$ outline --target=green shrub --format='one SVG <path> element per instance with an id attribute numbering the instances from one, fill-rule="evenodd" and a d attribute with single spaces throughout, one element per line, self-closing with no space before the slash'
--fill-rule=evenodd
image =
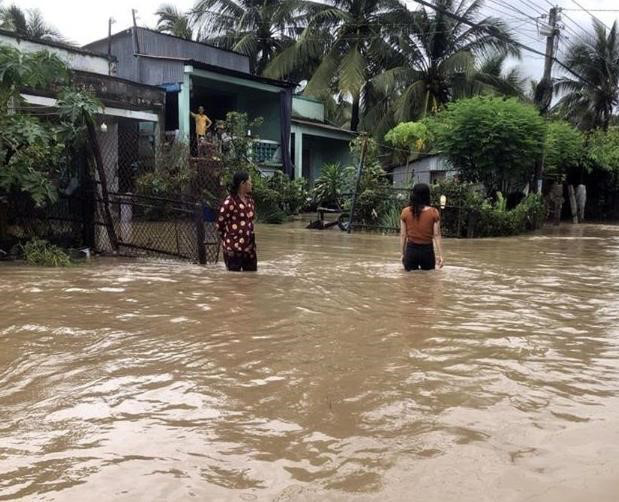
<path id="1" fill-rule="evenodd" d="M 543 223 L 545 216 L 545 210 L 543 200 L 541 196 L 536 194 L 531 194 L 517 205 L 514 209 L 507 211 L 499 207 L 494 206 L 487 202 L 482 205 L 478 213 L 478 217 L 474 227 L 474 236 L 482 237 L 510 236 L 519 234 L 539 228 Z"/>
<path id="2" fill-rule="evenodd" d="M 315 180 L 312 195 L 314 200 L 321 206 L 340 208 L 344 204 L 343 194 L 350 190 L 354 175 L 354 167 L 345 167 L 338 163 L 330 163 L 322 166 L 319 177 Z"/>
<path id="3" fill-rule="evenodd" d="M 459 181 L 453 179 L 441 179 L 436 184 L 432 185 L 431 190 L 432 205 L 438 207 L 440 203 L 440 196 L 445 194 L 448 207 L 449 206 L 459 207 L 462 206 L 469 207 L 467 206 L 477 207 L 481 205 L 484 200 L 484 190 L 479 185 L 472 183 Z"/>
<path id="4" fill-rule="evenodd" d="M 405 206 L 407 202 L 400 201 L 396 199 L 392 199 L 388 204 L 386 204 L 383 212 L 380 216 L 380 225 L 386 232 L 390 229 L 394 231 L 399 231 L 400 225 L 400 218 L 402 210 Z"/>
<path id="5" fill-rule="evenodd" d="M 63 267 L 70 266 L 72 263 L 69 255 L 60 248 L 51 244 L 47 241 L 38 239 L 34 239 L 21 246 L 25 261 L 32 265 L 54 267 Z"/>
<path id="6" fill-rule="evenodd" d="M 136 187 L 139 194 L 160 197 L 172 197 L 180 195 L 188 191 L 192 175 L 192 170 L 189 161 L 190 157 L 189 144 L 182 142 L 176 142 L 169 145 L 163 145 L 156 150 L 153 169 L 140 175 L 136 180 Z"/>
<path id="7" fill-rule="evenodd" d="M 483 196 L 483 189 L 473 183 L 459 182 L 452 180 L 442 180 L 432 187 L 432 205 L 439 207 L 441 194 L 447 197 L 447 207 L 442 212 L 441 225 L 444 235 L 449 236 L 461 237 L 469 235 L 476 237 L 490 237 L 515 235 L 541 227 L 544 221 L 545 215 L 543 200 L 540 196 L 532 193 L 511 210 L 507 210 L 507 200 L 499 191 L 494 202 Z"/>
<path id="8" fill-rule="evenodd" d="M 284 173 L 277 171 L 270 177 L 263 176 L 257 170 L 253 170 L 251 174 L 253 183 L 253 197 L 256 203 L 257 220 L 264 223 L 279 224 L 285 222 L 290 215 L 297 214 L 302 209 L 306 202 L 308 197 L 305 180 L 290 180 Z"/>
<path id="9" fill-rule="evenodd" d="M 535 107 L 525 104 L 514 98 L 507 99 L 496 97 L 475 97 L 457 101 L 450 104 L 446 111 L 440 113 L 436 119 L 441 125 L 437 130 L 436 148 L 446 155 L 453 165 L 457 166 L 463 180 L 483 183 L 489 190 L 501 190 L 506 193 L 529 180 L 534 172 L 536 159 L 540 158 L 544 147 L 546 124 Z"/>

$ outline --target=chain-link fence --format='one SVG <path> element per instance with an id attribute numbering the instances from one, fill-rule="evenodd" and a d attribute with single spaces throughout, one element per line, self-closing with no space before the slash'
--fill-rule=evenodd
<path id="1" fill-rule="evenodd" d="M 92 201 L 80 194 L 68 196 L 62 193 L 56 202 L 40 207 L 36 206 L 31 199 L 20 194 L 12 194 L 8 197 L 6 206 L 8 227 L 11 235 L 15 242 L 29 240 L 34 238 L 43 239 L 66 248 L 74 248 L 89 247 L 93 241 L 94 229 L 92 222 L 93 207 Z"/>
<path id="2" fill-rule="evenodd" d="M 97 132 L 106 187 L 104 191 L 102 181 L 97 174 L 96 248 L 102 252 L 115 250 L 124 254 L 139 254 L 169 256 L 188 259 L 202 263 L 215 263 L 219 256 L 219 242 L 215 221 L 215 212 L 223 197 L 221 177 L 221 163 L 211 151 L 205 152 L 202 144 L 198 153 L 196 143 L 187 144 L 177 141 L 160 141 L 155 124 L 135 121 L 119 120 L 106 126 L 106 132 Z M 109 211 L 112 222 L 107 219 L 106 211 Z"/>
<path id="3" fill-rule="evenodd" d="M 200 203 L 190 203 L 177 200 L 129 194 L 109 193 L 107 201 L 100 197 L 96 198 L 95 247 L 100 252 L 118 252 L 124 255 L 139 256 L 150 255 L 188 259 L 200 263 L 214 263 L 218 261 L 219 241 L 215 222 L 205 221 L 205 207 Z M 110 232 L 104 213 L 106 203 L 111 212 L 114 231 Z"/>
<path id="4" fill-rule="evenodd" d="M 12 194 L 1 201 L 0 212 L 5 211 L 6 220 L 17 242 L 36 237 L 70 248 L 89 247 L 98 252 L 111 252 L 124 255 L 148 255 L 173 257 L 204 263 L 216 263 L 219 257 L 219 239 L 215 222 L 217 210 L 225 195 L 222 179 L 223 166 L 211 144 L 209 152 L 197 152 L 197 144 L 161 140 L 156 123 L 121 118 L 105 117 L 98 120 L 94 133 L 96 148 L 91 141 L 74 154 L 73 164 L 54 181 L 60 192 L 59 200 L 38 208 L 30 198 L 21 194 Z"/>
<path id="5" fill-rule="evenodd" d="M 396 233 L 400 231 L 400 219 L 402 210 L 409 204 L 410 188 L 381 187 L 380 190 L 372 191 L 365 194 L 361 193 L 356 202 L 355 212 L 352 222 L 352 229 L 374 232 L 389 233 Z M 475 209 L 458 204 L 458 200 L 441 207 L 437 204 L 441 217 L 441 230 L 443 236 L 457 238 L 475 236 L 479 213 Z M 348 229 L 350 218 L 350 211 L 343 211 L 339 218 L 339 226 L 343 231 Z M 344 194 L 345 205 L 349 207 L 353 193 Z"/>

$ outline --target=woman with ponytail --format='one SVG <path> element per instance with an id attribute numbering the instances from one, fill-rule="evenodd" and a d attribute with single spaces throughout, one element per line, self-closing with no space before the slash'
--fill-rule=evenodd
<path id="1" fill-rule="evenodd" d="M 443 258 L 440 225 L 440 216 L 438 210 L 430 206 L 430 189 L 427 184 L 419 183 L 414 186 L 411 192 L 409 207 L 404 208 L 401 214 L 400 245 L 402 262 L 406 271 L 415 270 L 432 270 L 437 266 L 441 269 L 444 263 Z M 436 244 L 436 257 L 434 246 Z"/>
<path id="2" fill-rule="evenodd" d="M 257 260 L 254 230 L 255 204 L 251 196 L 252 185 L 250 176 L 245 171 L 234 174 L 230 189 L 230 194 L 224 201 L 220 209 L 217 223 L 223 249 L 224 261 L 229 271 L 257 271 Z"/>

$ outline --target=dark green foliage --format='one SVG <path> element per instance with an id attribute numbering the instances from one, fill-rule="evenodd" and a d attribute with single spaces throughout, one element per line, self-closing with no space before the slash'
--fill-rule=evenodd
<path id="1" fill-rule="evenodd" d="M 153 169 L 143 174 L 136 179 L 136 183 L 137 189 L 139 194 L 161 197 L 175 197 L 187 192 L 189 188 L 192 174 L 192 170 L 189 163 L 190 154 L 188 145 L 182 142 L 178 142 L 170 145 L 164 145 L 156 149 Z"/>
<path id="2" fill-rule="evenodd" d="M 601 22 L 593 20 L 593 34 L 575 38 L 564 59 L 565 66 L 573 70 L 579 77 L 564 70 L 565 76 L 555 82 L 555 92 L 562 96 L 555 108 L 562 114 L 580 128 L 586 130 L 601 128 L 605 130 L 609 127 L 613 113 L 619 101 L 619 39 L 617 35 L 617 22 L 613 23 L 609 30 Z"/>
<path id="3" fill-rule="evenodd" d="M 462 237 L 469 235 L 475 237 L 491 237 L 515 235 L 542 227 L 545 216 L 545 210 L 542 197 L 536 194 L 532 194 L 525 198 L 514 208 L 509 211 L 506 207 L 506 200 L 500 192 L 496 194 L 496 198 L 494 202 L 484 196 L 482 187 L 471 183 L 461 183 L 454 180 L 443 180 L 432 187 L 432 204 L 439 208 L 441 195 L 445 195 L 447 200 L 447 207 L 442 212 L 442 219 L 441 223 L 444 235 Z"/>
<path id="4" fill-rule="evenodd" d="M 252 175 L 253 185 L 253 196 L 256 202 L 258 220 L 265 223 L 282 223 L 287 220 L 290 215 L 298 214 L 307 202 L 308 197 L 308 193 L 306 189 L 306 183 L 304 179 L 290 180 L 283 172 L 277 171 L 270 177 L 263 176 L 254 171 Z"/>
<path id="5" fill-rule="evenodd" d="M 488 97 L 475 97 L 454 102 L 437 119 L 441 125 L 438 131 L 437 148 L 444 153 L 459 171 L 463 181 L 482 182 L 489 191 L 509 192 L 512 188 L 524 185 L 534 172 L 535 162 L 541 155 L 544 146 L 545 124 L 536 109 L 513 98 L 507 99 Z"/>
<path id="6" fill-rule="evenodd" d="M 536 194 L 531 194 L 513 209 L 508 211 L 502 209 L 487 203 L 483 204 L 479 210 L 479 214 L 474 227 L 474 237 L 485 237 L 508 236 L 516 235 L 542 227 L 545 217 L 545 209 L 543 200 L 541 196 Z"/>
<path id="7" fill-rule="evenodd" d="M 31 265 L 53 267 L 64 267 L 72 265 L 69 255 L 60 248 L 44 240 L 37 239 L 33 239 L 21 246 L 25 261 Z"/>
<path id="8" fill-rule="evenodd" d="M 567 122 L 559 121 L 553 121 L 548 124 L 547 128 L 545 149 L 544 156 L 544 171 L 546 175 L 554 175 L 565 174 L 569 169 L 579 165 L 583 159 L 584 153 L 584 135 L 578 130 Z"/>
<path id="9" fill-rule="evenodd" d="M 78 147 L 83 138 L 85 120 L 90 120 L 100 104 L 86 93 L 67 88 L 59 96 L 57 121 L 42 120 L 29 112 L 31 107 L 27 107 L 20 95 L 20 89 L 27 88 L 42 89 L 59 88 L 68 84 L 68 70 L 59 58 L 47 52 L 23 53 L 11 47 L 0 46 L 0 194 L 13 191 L 27 193 L 40 206 L 57 198 L 57 189 L 53 182 L 60 171 L 69 169 L 69 156 L 72 150 Z M 8 113 L 9 108 L 14 108 L 17 113 Z"/>
<path id="10" fill-rule="evenodd" d="M 340 208 L 344 202 L 344 194 L 352 189 L 350 187 L 354 174 L 354 167 L 345 167 L 338 163 L 334 164 L 326 164 L 322 166 L 319 177 L 315 180 L 312 193 L 314 199 L 319 205 L 327 207 Z"/>

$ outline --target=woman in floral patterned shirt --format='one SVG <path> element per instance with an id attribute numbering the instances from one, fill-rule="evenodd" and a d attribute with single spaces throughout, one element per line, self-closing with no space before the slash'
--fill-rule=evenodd
<path id="1" fill-rule="evenodd" d="M 255 204 L 250 195 L 252 190 L 251 177 L 245 172 L 239 172 L 234 175 L 229 196 L 225 199 L 220 209 L 218 219 L 218 228 L 222 243 L 225 264 L 229 271 L 257 271 L 257 260 L 254 230 Z"/>

